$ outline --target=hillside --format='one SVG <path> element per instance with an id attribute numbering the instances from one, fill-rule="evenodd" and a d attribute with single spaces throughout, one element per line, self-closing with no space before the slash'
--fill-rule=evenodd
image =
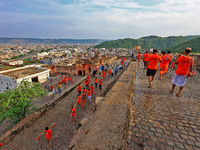
<path id="1" fill-rule="evenodd" d="M 192 48 L 192 52 L 196 53 L 200 53 L 200 37 L 198 38 L 193 39 L 189 41 L 187 41 L 185 42 L 172 47 L 169 49 L 173 52 L 183 52 L 183 50 L 187 47 L 191 47 Z"/>
<path id="2" fill-rule="evenodd" d="M 31 38 L 0 38 L 0 43 L 4 43 L 17 44 L 98 44 L 105 41 L 107 40 L 97 39 L 47 39 Z"/>
<path id="3" fill-rule="evenodd" d="M 174 36 L 166 37 L 150 36 L 146 36 L 148 37 L 143 37 L 139 39 L 133 39 L 129 38 L 125 39 L 121 39 L 109 41 L 106 41 L 96 46 L 96 48 L 126 48 L 133 49 L 134 46 L 139 45 L 143 48 L 141 49 L 148 49 L 152 48 L 163 49 L 168 49 L 172 47 L 173 46 L 177 45 L 181 43 L 186 42 L 190 39 L 196 38 L 198 36 L 186 36 L 188 37 L 180 36 Z"/>

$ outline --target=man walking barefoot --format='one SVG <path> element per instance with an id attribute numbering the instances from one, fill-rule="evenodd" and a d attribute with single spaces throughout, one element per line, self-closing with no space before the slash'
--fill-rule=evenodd
<path id="1" fill-rule="evenodd" d="M 181 92 L 187 80 L 187 75 L 191 73 L 192 72 L 192 68 L 194 65 L 194 58 L 190 56 L 189 57 L 189 53 L 190 53 L 192 49 L 190 48 L 186 48 L 184 51 L 184 55 L 181 56 L 177 59 L 176 64 L 178 64 L 178 66 L 176 70 L 174 78 L 172 80 L 172 89 L 170 91 L 172 94 L 174 91 L 175 86 L 179 86 L 179 90 L 177 94 L 176 94 L 179 98 L 181 93 Z"/>
<path id="2" fill-rule="evenodd" d="M 158 71 L 158 64 L 159 60 L 160 62 L 162 61 L 161 57 L 157 54 L 157 49 L 154 49 L 153 52 L 154 53 L 150 55 L 147 60 L 147 71 L 146 75 L 148 76 L 149 84 L 148 88 L 149 87 L 150 88 L 152 87 L 152 83 L 154 79 L 154 77 L 155 76 L 157 69 Z"/>

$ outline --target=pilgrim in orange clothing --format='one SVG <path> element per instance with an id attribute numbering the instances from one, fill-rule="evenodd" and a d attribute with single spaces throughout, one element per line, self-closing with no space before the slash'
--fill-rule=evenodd
<path id="1" fill-rule="evenodd" d="M 147 60 L 150 54 L 149 54 L 147 50 L 144 55 L 143 53 L 144 68 L 146 68 Z"/>
<path id="2" fill-rule="evenodd" d="M 82 108 L 84 108 L 85 104 L 85 96 L 82 96 Z"/>
<path id="3" fill-rule="evenodd" d="M 82 88 L 82 87 L 79 83 L 77 91 L 80 95 L 81 94 Z"/>
<path id="4" fill-rule="evenodd" d="M 97 76 L 94 81 L 95 81 L 95 87 L 97 88 L 98 81 Z"/>
<path id="5" fill-rule="evenodd" d="M 71 114 L 72 118 L 71 119 L 71 123 L 73 120 L 73 124 L 75 124 L 75 117 L 76 113 L 76 109 L 72 104 L 71 109 Z"/>
<path id="6" fill-rule="evenodd" d="M 138 56 L 138 66 L 140 66 L 141 54 L 139 51 Z"/>
<path id="7" fill-rule="evenodd" d="M 93 94 L 93 90 L 94 88 L 92 84 L 91 83 L 90 89 L 92 94 Z"/>
<path id="8" fill-rule="evenodd" d="M 82 93 L 83 91 L 83 96 L 85 96 L 86 98 L 87 91 L 84 87 L 83 89 Z"/>
<path id="9" fill-rule="evenodd" d="M 47 142 L 47 147 L 51 146 L 49 144 L 49 140 L 52 139 L 53 141 L 52 133 L 51 128 L 50 130 L 47 126 L 45 129 L 45 130 Z"/>
<path id="10" fill-rule="evenodd" d="M 77 106 L 78 104 L 80 108 L 81 102 L 81 95 L 79 93 L 77 96 Z"/>
<path id="11" fill-rule="evenodd" d="M 171 61 L 171 59 L 167 54 L 166 56 L 166 52 L 163 52 L 163 59 L 161 60 L 163 60 L 161 64 L 159 73 L 160 75 L 160 80 L 162 80 L 163 73 L 164 75 L 167 71 L 169 65 Z"/>
<path id="12" fill-rule="evenodd" d="M 178 66 L 176 70 L 174 78 L 172 80 L 172 89 L 170 91 L 172 94 L 174 91 L 175 86 L 179 86 L 179 90 L 177 94 L 175 94 L 179 97 L 183 88 L 186 83 L 187 79 L 187 75 L 193 72 L 192 69 L 193 71 L 194 62 L 194 58 L 190 56 L 189 57 L 189 53 L 193 50 L 190 48 L 186 48 L 184 51 L 184 55 L 179 57 L 176 62 L 177 65 L 178 63 Z"/>
<path id="13" fill-rule="evenodd" d="M 149 86 L 147 87 L 151 88 L 152 87 L 152 83 L 154 79 L 154 77 L 158 68 L 158 62 L 163 60 L 161 58 L 157 53 L 157 49 L 154 49 L 153 52 L 154 53 L 150 55 L 147 60 L 147 67 L 148 65 L 147 70 L 146 76 L 147 74 L 149 81 Z"/>

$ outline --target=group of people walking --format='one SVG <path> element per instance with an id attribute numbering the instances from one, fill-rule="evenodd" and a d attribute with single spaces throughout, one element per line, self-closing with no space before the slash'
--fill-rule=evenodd
<path id="1" fill-rule="evenodd" d="M 93 75 L 93 79 L 90 78 L 92 77 L 88 74 L 86 79 L 85 80 L 82 85 L 80 84 L 78 85 L 77 90 L 77 95 L 76 100 L 77 98 L 76 104 L 71 106 L 71 123 L 72 121 L 74 125 L 75 123 L 75 117 L 77 108 L 83 107 L 82 108 L 83 110 L 85 106 L 85 102 L 87 98 L 89 102 L 92 102 L 92 97 L 95 92 L 99 87 L 99 91 L 103 90 L 102 89 L 103 83 L 106 79 L 106 78 L 110 78 L 114 76 L 114 72 L 115 70 L 115 75 L 117 75 L 118 69 L 119 71 L 118 66 L 122 65 L 122 67 L 125 66 L 125 60 L 124 58 L 121 62 L 121 64 L 119 65 L 107 67 L 103 67 L 103 71 L 102 68 L 102 66 L 100 66 L 101 68 L 99 71 L 99 73 L 100 77 L 98 78 Z M 113 69 L 117 67 L 117 69 Z M 106 75 L 107 73 L 107 77 Z"/>
<path id="2" fill-rule="evenodd" d="M 179 56 L 175 62 L 172 61 L 172 56 L 170 51 L 169 50 L 166 54 L 163 50 L 159 56 L 157 49 L 153 49 L 152 55 L 151 53 L 150 55 L 148 51 L 146 51 L 144 55 L 143 53 L 144 68 L 147 69 L 147 73 L 145 74 L 148 76 L 149 86 L 147 87 L 152 88 L 154 77 L 157 71 L 159 70 L 160 80 L 162 80 L 164 74 L 166 74 L 168 69 L 171 64 L 173 69 L 174 68 L 174 64 L 178 64 L 174 77 L 172 80 L 172 87 L 170 91 L 172 93 L 174 92 L 175 86 L 179 86 L 179 89 L 177 94 L 175 94 L 179 97 L 183 88 L 186 83 L 188 77 L 193 75 L 194 58 L 190 56 L 189 55 L 192 50 L 191 48 L 186 48 L 181 56 L 180 54 Z M 140 64 L 141 59 L 141 55 L 139 52 L 138 57 L 138 67 Z"/>

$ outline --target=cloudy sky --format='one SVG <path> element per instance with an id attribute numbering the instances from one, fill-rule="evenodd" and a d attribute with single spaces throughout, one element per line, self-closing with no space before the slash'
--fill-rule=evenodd
<path id="1" fill-rule="evenodd" d="M 150 35 L 167 36 L 176 35 L 200 35 L 200 0 L 0 0 L 0 37 L 22 37 L 29 38 L 27 37 L 42 38 L 68 38 L 81 39 L 85 38 L 92 39 L 90 38 L 107 39 L 132 38 L 138 38 Z"/>

